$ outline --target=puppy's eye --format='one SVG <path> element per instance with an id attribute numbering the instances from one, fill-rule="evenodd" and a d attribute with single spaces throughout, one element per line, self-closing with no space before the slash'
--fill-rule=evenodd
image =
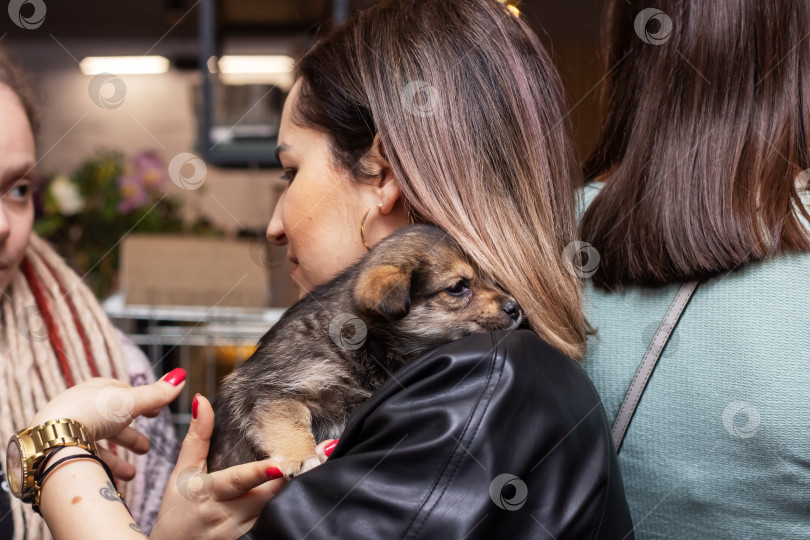
<path id="1" fill-rule="evenodd" d="M 453 296 L 462 296 L 467 293 L 470 289 L 470 283 L 466 280 L 462 280 L 449 287 L 446 290 L 447 293 Z"/>

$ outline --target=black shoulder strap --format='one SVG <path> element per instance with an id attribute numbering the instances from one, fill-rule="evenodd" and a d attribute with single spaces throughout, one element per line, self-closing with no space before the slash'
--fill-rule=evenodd
<path id="1" fill-rule="evenodd" d="M 653 338 L 637 370 L 620 408 L 612 429 L 613 442 L 617 453 L 619 452 L 627 430 L 632 419 L 638 404 L 663 350 L 670 338 L 673 331 L 699 283 L 698 281 L 684 283 L 677 294 Z"/>

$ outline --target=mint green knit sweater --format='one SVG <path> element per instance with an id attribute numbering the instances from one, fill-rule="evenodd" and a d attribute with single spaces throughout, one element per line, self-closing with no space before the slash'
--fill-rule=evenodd
<path id="1" fill-rule="evenodd" d="M 660 360 L 630 426 L 618 459 L 638 539 L 665 538 L 692 539 L 810 539 L 810 254 L 784 256 L 751 265 L 700 284 Z M 585 313 L 599 335 L 589 338 L 583 365 L 601 395 L 611 424 L 643 355 L 680 285 L 651 288 L 631 287 L 612 294 L 586 284 Z M 591 183 L 585 188 L 584 205 L 590 204 L 601 185 Z"/>

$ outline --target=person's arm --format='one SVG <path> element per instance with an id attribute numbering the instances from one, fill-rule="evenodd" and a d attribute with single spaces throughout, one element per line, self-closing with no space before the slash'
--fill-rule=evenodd
<path id="1" fill-rule="evenodd" d="M 185 372 L 176 369 L 171 375 L 154 384 L 135 388 L 113 379 L 92 379 L 73 387 L 58 395 L 35 414 L 30 425 L 37 425 L 56 418 L 69 418 L 81 423 L 92 440 L 107 439 L 138 454 L 145 454 L 149 448 L 149 439 L 129 425 L 134 418 L 143 414 L 156 415 L 160 409 L 175 399 L 184 386 Z M 42 482 L 40 510 L 54 538 L 85 538 L 136 537 L 143 534 L 135 523 L 128 509 L 120 498 L 105 470 L 97 461 L 73 459 L 60 464 Z M 129 480 L 136 472 L 131 464 L 109 452 L 100 450 L 100 457 L 107 463 L 115 477 Z M 57 451 L 49 465 L 71 455 L 89 455 L 89 451 L 68 447 Z"/>
<path id="2" fill-rule="evenodd" d="M 207 475 L 205 467 L 214 420 L 213 409 L 204 397 L 198 395 L 195 415 L 183 444 L 177 464 L 165 490 L 158 520 L 150 537 L 159 540 L 180 538 L 215 539 L 237 538 L 250 528 L 264 505 L 285 483 L 273 460 L 249 463 Z M 96 461 L 72 459 L 63 463 L 45 478 L 41 491 L 41 512 L 55 540 L 125 538 L 143 536 L 101 465 Z M 92 379 L 73 387 L 58 395 L 34 416 L 32 426 L 57 418 L 68 418 L 80 422 L 92 440 L 108 439 L 141 455 L 149 449 L 149 442 L 143 434 L 128 426 L 132 419 L 140 415 L 154 416 L 180 393 L 183 384 L 180 377 L 172 385 L 164 378 L 154 384 L 133 388 L 113 379 Z M 131 465 L 108 451 L 100 455 L 110 467 L 115 477 L 129 479 L 136 473 Z M 53 457 L 53 463 L 72 454 L 90 454 L 82 449 L 64 448 Z M 121 402 L 131 406 L 130 415 L 122 414 Z M 113 405 L 116 414 L 110 415 L 105 404 Z M 319 446 L 319 452 L 324 452 L 326 441 Z"/>
<path id="3" fill-rule="evenodd" d="M 137 525 L 103 469 L 97 462 L 88 460 L 70 460 L 61 465 L 48 475 L 42 488 L 40 512 L 56 538 L 142 538 L 146 536 Z M 58 452 L 56 460 L 72 455 L 89 455 L 88 451 L 75 448 L 69 448 Z"/>
<path id="4" fill-rule="evenodd" d="M 153 418 L 141 416 L 134 420 L 133 427 L 144 434 L 149 439 L 150 445 L 148 453 L 135 457 L 134 465 L 137 473 L 130 483 L 127 504 L 136 523 L 148 534 L 154 526 L 159 511 L 161 498 L 178 457 L 179 447 L 176 430 L 172 422 L 169 408 L 163 408 L 158 415 Z M 156 380 L 149 361 L 141 350 L 128 336 L 116 328 L 116 334 L 121 342 L 125 363 L 130 379 L 130 384 L 134 387 L 153 384 Z"/>
<path id="5" fill-rule="evenodd" d="M 266 505 L 251 533 L 256 539 L 413 538 L 465 539 L 516 538 L 632 538 L 632 526 L 607 423 L 598 395 L 582 369 L 528 330 L 469 336 L 440 348 L 398 370 L 370 399 L 356 410 L 330 458 L 324 464 L 294 479 Z"/>

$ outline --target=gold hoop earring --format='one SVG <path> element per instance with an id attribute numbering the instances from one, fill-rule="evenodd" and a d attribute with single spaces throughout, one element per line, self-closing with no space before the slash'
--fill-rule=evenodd
<path id="1" fill-rule="evenodd" d="M 361 222 L 360 231 L 361 240 L 366 249 L 368 250 L 370 249 L 366 241 L 364 234 L 364 229 L 366 220 L 371 210 L 376 207 L 381 208 L 383 207 L 382 203 L 378 203 L 370 208 L 365 214 Z"/>

